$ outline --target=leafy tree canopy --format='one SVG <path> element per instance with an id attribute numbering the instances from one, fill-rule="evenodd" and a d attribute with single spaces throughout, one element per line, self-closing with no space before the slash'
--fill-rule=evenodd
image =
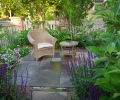
<path id="1" fill-rule="evenodd" d="M 63 9 L 62 10 L 64 14 L 69 20 L 73 25 L 80 24 L 81 20 L 81 19 L 85 18 L 88 12 L 88 10 L 91 10 L 89 9 L 93 7 L 93 1 L 95 0 L 64 0 L 62 1 Z"/>

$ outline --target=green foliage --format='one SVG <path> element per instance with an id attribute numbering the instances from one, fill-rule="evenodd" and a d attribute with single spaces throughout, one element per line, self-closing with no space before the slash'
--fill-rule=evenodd
<path id="1" fill-rule="evenodd" d="M 93 60 L 95 64 L 94 71 L 94 75 L 93 80 L 94 78 L 94 83 L 100 87 L 109 94 L 107 97 L 103 97 L 99 100 L 119 100 L 120 98 L 120 88 L 119 84 L 120 84 L 119 78 L 120 74 L 120 52 L 119 54 L 120 48 L 120 36 L 119 32 L 120 16 L 120 1 L 118 0 L 110 0 L 106 2 L 104 8 L 103 8 L 98 11 L 97 12 L 98 15 L 102 15 L 103 18 L 106 23 L 107 27 L 107 32 L 102 32 L 104 33 L 97 34 L 97 36 L 92 39 L 95 40 L 99 40 L 100 44 L 99 45 L 94 43 L 93 44 L 93 45 L 86 47 L 89 50 L 93 52 L 97 55 L 97 57 L 93 59 Z M 110 34 L 113 33 L 115 34 Z"/>
<path id="2" fill-rule="evenodd" d="M 0 31 L 3 27 L 2 24 L 0 24 Z"/>
<path id="3" fill-rule="evenodd" d="M 105 4 L 103 8 L 99 9 L 96 13 L 96 14 L 101 16 L 104 20 L 107 25 L 108 29 L 108 31 L 110 31 L 114 33 L 119 30 L 120 30 L 120 1 L 118 0 L 110 0 L 106 2 L 105 3 Z"/>
<path id="4" fill-rule="evenodd" d="M 18 81 L 14 79 L 17 77 L 12 74 L 17 74 L 12 72 L 15 72 L 11 69 L 9 69 L 5 72 L 4 70 L 0 70 L 1 71 L 3 71 L 3 73 L 1 73 L 0 86 L 0 100 L 29 100 L 30 98 L 25 90 L 27 88 L 22 85 L 24 84 L 22 84 L 19 86 L 17 86 L 16 81 Z M 6 80 L 7 78 L 7 82 Z"/>
<path id="5" fill-rule="evenodd" d="M 103 9 L 101 8 L 105 8 L 104 7 L 103 3 L 96 3 L 95 6 L 95 10 L 98 10 L 96 11 Z"/>
<path id="6" fill-rule="evenodd" d="M 102 45 L 107 44 L 108 40 L 108 39 L 112 39 L 110 38 L 109 38 L 111 35 L 108 37 L 109 36 L 104 36 L 110 34 L 108 33 L 107 33 L 102 30 L 88 31 L 90 33 L 87 33 L 84 29 L 83 27 L 83 29 L 84 31 L 79 30 L 81 31 L 77 33 L 76 36 L 75 40 L 77 40 L 81 46 L 82 44 L 83 47 L 90 46 L 98 46 Z"/>
<path id="7" fill-rule="evenodd" d="M 7 33 L 4 33 L 0 35 L 0 39 L 4 41 L 7 45 L 4 46 L 0 45 L 0 55 L 1 53 L 0 57 L 3 63 L 9 63 L 11 65 L 15 63 L 16 63 L 19 58 L 19 57 L 23 57 L 29 54 L 29 48 L 27 47 L 29 44 L 29 42 L 27 36 L 28 30 L 24 30 L 20 32 L 16 32 L 16 31 L 11 34 Z"/>
<path id="8" fill-rule="evenodd" d="M 70 40 L 70 33 L 66 30 L 62 31 L 59 27 L 57 28 L 55 29 L 57 30 L 53 30 L 49 29 L 48 31 L 51 35 L 57 39 L 56 46 L 58 48 L 60 48 L 60 43 L 61 41 Z"/>
<path id="9" fill-rule="evenodd" d="M 19 9 L 20 0 L 1 0 L 1 6 L 3 11 L 1 12 L 6 12 L 10 14 L 10 11 L 11 12 L 15 12 L 18 7 Z M 14 13 L 11 13 L 12 14 Z M 10 16 L 10 15 L 9 14 L 9 16 Z"/>
<path id="10" fill-rule="evenodd" d="M 0 45 L 0 54 L 4 52 L 6 49 L 4 46 Z"/>
<path id="11" fill-rule="evenodd" d="M 9 34 L 7 33 L 5 37 L 3 38 L 8 39 L 8 43 L 9 41 L 8 46 L 7 48 L 13 49 L 18 47 L 18 46 L 22 47 L 23 46 L 29 45 L 29 42 L 27 37 L 28 31 L 29 30 L 23 30 L 19 32 L 16 32 L 16 31 L 11 34 Z"/>
<path id="12" fill-rule="evenodd" d="M 92 21 L 91 23 L 92 19 L 89 20 L 87 20 L 83 21 L 83 25 L 80 25 L 78 31 L 75 35 L 76 36 L 74 36 L 76 41 L 78 41 L 80 46 L 84 47 L 89 46 L 97 46 L 104 45 L 106 42 L 106 44 L 110 42 L 108 41 L 110 41 L 115 38 L 117 38 L 111 34 L 110 35 L 107 31 L 106 33 L 103 29 L 98 30 L 100 29 L 94 30 L 93 29 L 93 25 Z"/>
<path id="13" fill-rule="evenodd" d="M 55 8 L 59 7 L 61 0 L 32 0 L 34 1 L 30 0 L 1 0 L 1 2 L 0 11 L 7 15 L 11 11 L 12 16 L 24 16 L 24 17 L 28 16 L 28 12 L 29 13 L 31 17 L 35 19 L 36 15 L 37 17 L 40 16 L 41 16 L 43 21 L 44 21 L 46 16 L 46 12 L 50 9 L 47 9 L 52 6 L 55 6 Z"/>
<path id="14" fill-rule="evenodd" d="M 85 18 L 87 14 L 89 9 L 93 6 L 93 0 L 63 0 L 62 5 L 63 5 L 62 9 L 63 8 L 62 10 L 64 14 L 68 19 L 71 24 L 74 25 L 80 25 L 81 21 L 81 19 Z"/>
<path id="15" fill-rule="evenodd" d="M 1 79 L 0 82 L 0 100 L 7 100 L 8 98 L 14 100 L 15 100 L 15 96 L 16 90 L 15 86 L 13 85 L 11 79 L 12 81 L 12 70 L 7 70 L 7 72 L 3 74 L 6 74 L 4 76 L 6 77 L 3 77 L 7 79 L 7 84 L 6 81 L 3 79 Z M 7 87 L 5 87 L 6 84 L 10 86 Z M 7 90 L 7 94 L 3 92 L 6 92 Z M 9 89 L 7 88 L 9 87 Z M 6 95 L 3 95 L 4 94 Z"/>
<path id="16" fill-rule="evenodd" d="M 99 86 L 105 91 L 109 93 L 109 99 L 112 100 L 117 100 L 119 97 L 114 98 L 114 94 L 119 93 L 120 93 L 119 79 L 120 69 L 120 59 L 119 50 L 117 46 L 118 46 L 117 43 L 118 38 L 119 34 L 113 35 L 115 34 L 111 34 L 109 35 L 114 37 L 109 37 L 106 33 L 107 39 L 105 41 L 107 42 L 103 44 L 105 45 L 100 44 L 102 45 L 98 46 L 88 46 L 87 49 L 97 54 L 97 57 L 93 59 L 94 63 L 95 63 L 94 74 L 94 83 Z M 103 42 L 105 40 L 101 38 Z M 104 34 L 103 36 L 105 36 Z"/>
<path id="17" fill-rule="evenodd" d="M 78 43 L 84 47 L 89 46 L 97 46 L 98 48 L 102 46 L 105 46 L 113 41 L 117 46 L 115 47 L 118 48 L 120 51 L 120 45 L 119 47 L 120 41 L 120 34 L 119 33 L 115 34 L 111 34 L 108 32 L 106 32 L 102 30 L 97 30 L 93 31 L 89 31 L 91 32 L 86 34 L 85 32 L 81 31 L 77 33 L 76 40 L 80 42 Z"/>
<path id="18" fill-rule="evenodd" d="M 29 42 L 27 36 L 29 30 L 24 30 L 16 34 L 15 41 L 14 39 L 14 44 L 17 45 L 22 46 L 29 45 Z"/>
<path id="19" fill-rule="evenodd" d="M 4 51 L 0 56 L 0 58 L 3 63 L 7 63 L 7 64 L 11 65 L 17 62 L 18 58 L 16 54 L 18 54 L 13 50 L 8 49 Z"/>
<path id="20" fill-rule="evenodd" d="M 10 48 L 13 49 L 19 46 L 21 47 L 27 45 L 29 45 L 29 42 L 27 36 L 29 30 L 23 30 L 19 32 L 16 32 L 16 31 L 11 34 L 7 33 L 4 33 L 0 35 L 0 39 L 2 39 L 6 41 L 6 39 L 8 43 L 8 47 L 6 48 Z"/>
<path id="21" fill-rule="evenodd" d="M 120 89 L 117 87 L 120 87 L 119 85 L 120 83 L 119 77 L 120 73 L 120 70 L 118 69 L 117 69 L 104 73 L 103 77 L 100 78 L 96 80 L 96 84 L 101 86 L 101 88 L 108 92 L 114 92 L 112 93 L 119 91 L 120 91 Z"/>
<path id="22" fill-rule="evenodd" d="M 96 55 L 97 56 L 93 59 L 94 63 L 94 70 L 93 68 L 94 73 L 93 80 L 92 80 L 95 85 L 97 85 L 108 94 L 105 98 L 105 96 L 100 99 L 101 100 L 119 100 L 120 98 L 120 83 L 119 79 L 120 73 L 120 31 L 119 33 L 120 27 L 120 6 L 120 1 L 118 0 L 108 0 L 103 7 L 103 8 L 98 9 L 99 11 L 95 12 L 99 15 L 101 15 L 105 22 L 107 26 L 107 31 L 100 31 L 100 30 L 84 32 L 86 31 L 84 27 L 83 30 L 80 30 L 77 35 L 77 40 L 83 45 L 90 51 L 95 53 Z M 111 33 L 115 33 L 116 34 L 111 34 Z M 77 88 L 76 89 L 77 91 Z"/>
<path id="23" fill-rule="evenodd" d="M 25 46 L 23 47 L 21 47 L 19 51 L 20 56 L 23 57 L 29 54 L 29 48 Z"/>
<path id="24" fill-rule="evenodd" d="M 110 96 L 109 97 L 110 100 L 119 100 L 120 99 L 120 95 L 117 94 L 120 94 L 120 88 L 119 83 L 120 85 L 119 77 L 120 73 L 120 69 L 115 69 L 114 67 L 114 69 L 110 71 L 107 69 L 106 68 L 106 72 L 105 70 L 103 74 L 100 75 L 103 75 L 98 78 L 97 79 L 95 82 L 95 84 L 100 86 L 104 91 L 108 92 Z"/>
<path id="25" fill-rule="evenodd" d="M 49 13 L 48 11 L 46 14 L 46 20 L 54 20 L 54 15 Z"/>
<path id="26" fill-rule="evenodd" d="M 82 96 L 86 96 L 87 99 L 87 91 L 88 93 L 87 89 L 88 81 L 89 83 L 91 78 L 90 77 L 90 71 L 89 70 L 84 68 L 84 66 L 81 66 L 76 70 L 75 71 L 72 75 L 71 81 L 74 88 L 76 95 L 75 93 L 76 97 L 75 96 L 76 99 L 74 100 L 81 100 Z M 83 74 L 86 73 L 86 75 Z"/>

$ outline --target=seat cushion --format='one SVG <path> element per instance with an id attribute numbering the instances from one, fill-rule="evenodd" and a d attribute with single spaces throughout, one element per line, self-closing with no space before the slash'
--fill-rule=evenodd
<path id="1" fill-rule="evenodd" d="M 46 48 L 53 47 L 53 45 L 49 43 L 38 43 L 38 49 L 42 48 Z"/>

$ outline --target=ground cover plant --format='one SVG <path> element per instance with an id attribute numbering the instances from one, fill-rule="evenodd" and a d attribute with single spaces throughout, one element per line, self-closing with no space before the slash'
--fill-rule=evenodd
<path id="1" fill-rule="evenodd" d="M 90 97 L 89 96 L 91 95 L 96 98 L 92 98 L 92 100 L 100 100 L 98 99 L 105 100 L 119 100 L 119 92 L 120 94 L 119 88 L 120 80 L 119 82 L 120 68 L 120 48 L 119 39 L 120 35 L 118 34 L 116 34 L 116 35 L 104 32 L 105 33 L 102 33 L 98 36 L 97 36 L 101 42 L 101 45 L 98 41 L 99 44 L 94 43 L 93 42 L 91 46 L 87 46 L 86 49 L 94 53 L 96 55 L 92 58 L 92 57 L 87 57 L 90 58 L 91 58 L 91 61 L 89 59 L 85 59 L 85 57 L 79 58 L 79 65 L 78 67 L 78 63 L 74 64 L 76 62 L 71 63 L 70 68 L 70 72 L 72 75 L 73 76 L 71 81 L 75 89 L 75 93 L 76 93 L 78 99 L 74 99 L 77 100 L 84 100 L 85 98 L 88 100 L 89 100 Z M 89 68 L 90 65 L 91 67 L 91 62 L 92 60 L 93 58 L 93 63 L 91 69 L 84 70 L 86 69 L 84 68 Z M 97 91 L 103 91 L 96 94 L 94 94 L 98 92 L 94 91 L 95 88 L 95 91 L 97 87 Z M 90 75 L 90 70 L 92 71 L 92 75 Z M 85 61 L 87 61 L 83 64 L 80 64 Z M 93 91 L 91 91 L 91 89 L 92 87 L 93 89 Z M 84 93 L 84 96 L 82 97 L 80 96 L 83 95 Z M 87 54 L 88 56 L 91 54 Z M 87 88 L 90 86 L 91 88 Z M 87 94 L 91 93 L 90 94 L 90 95 Z M 72 68 L 72 73 L 71 71 Z M 86 75 L 88 76 L 83 76 Z M 83 62 L 82 60 L 83 58 Z M 89 93 L 88 91 L 89 89 Z M 82 92 L 83 94 L 81 94 Z M 89 77 L 90 76 L 92 77 Z M 90 82 L 90 85 L 89 84 Z M 100 95 L 101 94 L 103 95 Z"/>
<path id="2" fill-rule="evenodd" d="M 6 32 L 2 34 L 0 34 L 0 38 L 2 46 L 1 44 L 0 49 L 0 53 L 1 51 L 0 56 L 1 54 L 0 58 L 2 63 L 6 63 L 10 65 L 12 65 L 16 63 L 17 63 L 20 58 L 21 57 L 25 56 L 29 54 L 29 50 L 28 45 L 29 47 L 29 42 L 27 38 L 27 36 L 28 30 L 24 30 L 20 32 L 16 32 L 16 31 L 11 34 Z"/>
<path id="3" fill-rule="evenodd" d="M 29 54 L 29 50 L 28 45 L 29 47 L 29 42 L 27 38 L 28 30 L 23 30 L 21 31 L 14 31 L 11 33 L 10 33 L 7 31 L 3 32 L 5 33 L 0 34 L 0 66 L 0 100 L 32 100 L 32 95 L 31 88 L 27 86 L 27 76 L 25 81 L 24 79 L 23 81 L 23 77 L 21 74 L 21 80 L 18 80 L 17 77 L 17 70 L 15 69 L 17 66 L 21 57 L 23 57 Z M 19 81 L 22 83 L 17 83 Z M 27 73 L 28 75 L 28 72 Z"/>
<path id="4" fill-rule="evenodd" d="M 96 13 L 102 16 L 107 25 L 107 31 L 100 34 L 97 34 L 97 37 L 94 37 L 93 40 L 94 40 L 98 39 L 100 43 L 99 44 L 93 43 L 90 47 L 90 45 L 86 47 L 87 49 L 96 54 L 97 54 L 97 58 L 96 56 L 93 60 L 95 64 L 94 67 L 93 72 L 94 70 L 93 83 L 98 86 L 104 91 L 108 94 L 107 95 L 103 97 L 101 97 L 101 99 L 106 100 L 119 100 L 120 98 L 120 92 L 119 88 L 120 88 L 119 84 L 120 84 L 119 80 L 120 68 L 120 52 L 120 41 L 119 43 L 120 38 L 119 29 L 118 30 L 119 24 L 119 18 L 118 18 L 120 10 L 119 8 L 120 2 L 118 0 L 116 1 L 111 0 L 106 3 L 110 6 L 109 7 L 107 5 L 106 8 L 108 7 L 109 8 L 106 10 L 104 9 L 99 12 Z M 111 13 L 115 15 L 114 17 L 111 15 L 112 17 L 107 16 L 110 15 Z M 117 22 L 117 27 L 116 25 Z"/>
<path id="5" fill-rule="evenodd" d="M 105 91 L 107 91 L 105 92 L 109 94 L 109 96 L 105 98 L 109 99 L 113 99 L 112 98 L 116 100 L 117 99 L 119 99 L 119 95 L 116 95 L 116 93 L 118 94 L 120 93 L 119 88 L 120 88 L 119 86 L 119 82 L 120 66 L 119 68 L 120 62 L 120 58 L 119 51 L 117 49 L 115 44 L 113 43 L 108 44 L 107 46 L 103 47 L 104 46 L 99 47 L 91 46 L 87 47 L 88 49 L 89 50 L 96 53 L 98 56 L 95 58 L 93 60 L 95 64 L 94 67 L 94 77 L 93 77 L 95 84 L 99 86 Z"/>
<path id="6" fill-rule="evenodd" d="M 99 16 L 102 17 L 104 20 L 107 26 L 108 31 L 111 32 L 115 33 L 120 30 L 120 1 L 118 0 L 110 0 L 104 3 L 104 7 L 103 7 L 96 12 L 97 15 L 101 15 Z"/>
<path id="7" fill-rule="evenodd" d="M 98 79 L 94 81 L 95 83 L 96 84 L 102 88 L 105 91 L 109 94 L 108 96 L 104 97 L 104 99 L 115 100 L 119 100 L 120 98 L 120 92 L 119 88 L 120 88 L 119 84 L 120 84 L 119 80 L 120 68 L 120 49 L 120 44 L 119 39 L 120 41 L 119 26 L 119 18 L 120 8 L 120 4 L 119 0 L 113 1 L 115 0 L 111 0 L 107 2 L 107 4 L 106 8 L 109 8 L 107 9 L 108 10 L 104 9 L 99 12 L 97 12 L 100 16 L 101 14 L 108 27 L 107 28 L 107 32 L 109 33 L 105 33 L 103 38 L 100 40 L 105 41 L 104 44 L 101 45 L 97 47 L 98 46 L 88 47 L 88 48 L 90 51 L 95 52 L 98 56 L 98 57 L 94 59 L 94 61 L 96 65 L 95 70 L 95 74 L 94 79 Z M 110 14 L 111 16 L 111 17 L 109 16 Z M 103 14 L 102 12 L 103 10 Z"/>
<path id="8" fill-rule="evenodd" d="M 94 72 L 93 69 L 94 62 L 91 60 L 97 55 L 92 54 L 94 53 L 88 52 L 86 54 L 82 53 L 84 54 L 78 55 L 80 56 L 75 59 L 77 60 L 72 61 L 74 60 L 69 60 L 66 62 L 65 63 L 65 68 L 66 68 L 68 73 L 70 76 L 71 82 L 73 86 L 73 90 L 75 93 L 73 97 L 72 96 L 72 100 L 99 100 L 100 97 L 105 96 L 106 96 L 106 93 L 98 86 L 94 84 L 93 79 Z"/>
<path id="9" fill-rule="evenodd" d="M 67 30 L 61 30 L 59 26 L 58 28 L 54 29 L 56 30 L 48 29 L 49 34 L 50 34 L 57 39 L 56 46 L 56 48 L 60 48 L 60 43 L 61 41 L 70 40 L 70 32 Z"/>
<path id="10" fill-rule="evenodd" d="M 0 58 L 1 62 L 11 65 L 15 64 L 15 62 L 16 64 L 19 59 L 19 57 L 20 57 L 18 52 L 16 50 L 16 52 L 10 49 L 6 50 L 3 54 L 0 55 L 1 57 Z"/>
<path id="11" fill-rule="evenodd" d="M 92 65 L 92 69 L 91 69 L 93 73 L 91 79 L 84 78 L 80 73 L 84 70 L 82 69 L 81 70 L 81 66 L 78 67 L 80 67 L 80 71 L 76 70 L 74 72 L 75 74 L 75 76 L 72 81 L 74 80 L 74 82 L 73 87 L 75 88 L 75 92 L 77 96 L 78 100 L 85 100 L 85 99 L 89 100 L 89 95 L 86 95 L 87 94 L 86 89 L 88 92 L 89 88 L 85 88 L 86 86 L 86 82 L 88 83 L 92 83 L 92 86 L 89 86 L 92 88 L 96 86 L 101 90 L 104 95 L 99 96 L 96 98 L 94 98 L 96 96 L 94 92 L 92 92 L 93 96 L 92 100 L 119 100 L 120 98 L 120 88 L 119 84 L 120 84 L 119 78 L 120 74 L 120 39 L 119 24 L 120 23 L 119 18 L 120 8 L 120 4 L 119 0 L 113 1 L 115 0 L 110 0 L 106 2 L 104 8 L 98 9 L 100 10 L 95 13 L 99 15 L 100 18 L 101 16 L 106 24 L 106 31 L 103 30 L 103 31 L 98 30 L 92 31 L 88 34 L 77 35 L 85 38 L 79 38 L 78 36 L 78 40 L 83 44 L 86 49 L 94 53 L 97 56 L 94 56 L 93 60 L 94 64 Z M 80 94 L 78 94 L 83 92 L 85 95 L 85 97 L 82 98 Z M 75 69 L 73 68 L 78 66 L 76 64 L 74 67 L 70 67 L 71 68 L 74 70 Z M 85 68 L 84 67 L 83 65 L 82 68 Z M 84 80 L 84 81 L 82 80 L 83 78 Z M 82 91 L 80 91 L 81 88 Z M 73 62 L 72 65 L 74 64 Z M 78 89 L 79 88 L 79 91 Z"/>

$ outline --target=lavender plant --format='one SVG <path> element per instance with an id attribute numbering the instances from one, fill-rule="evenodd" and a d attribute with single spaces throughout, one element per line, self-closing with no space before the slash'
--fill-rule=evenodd
<path id="1" fill-rule="evenodd" d="M 30 92 L 28 94 L 27 83 L 27 78 L 28 78 L 27 76 L 25 80 L 23 80 L 22 78 L 21 83 L 20 85 L 17 85 L 17 72 L 14 68 L 14 70 L 9 69 L 8 71 L 7 66 L 7 64 L 3 64 L 1 65 L 0 66 L 0 100 L 32 100 L 32 93 Z M 28 72 L 26 68 L 27 74 L 28 77 Z M 21 77 L 23 78 L 22 75 Z M 30 91 L 32 90 L 28 90 Z"/>
<path id="2" fill-rule="evenodd" d="M 70 76 L 71 82 L 73 86 L 75 92 L 75 96 L 74 99 L 77 100 L 99 100 L 100 97 L 106 95 L 98 86 L 94 85 L 93 80 L 92 78 L 94 73 L 93 70 L 93 66 L 94 64 L 92 60 L 96 55 L 90 52 L 86 52 L 88 53 L 81 53 L 78 58 L 73 61 L 71 60 L 66 62 L 66 67 L 67 71 Z"/>

